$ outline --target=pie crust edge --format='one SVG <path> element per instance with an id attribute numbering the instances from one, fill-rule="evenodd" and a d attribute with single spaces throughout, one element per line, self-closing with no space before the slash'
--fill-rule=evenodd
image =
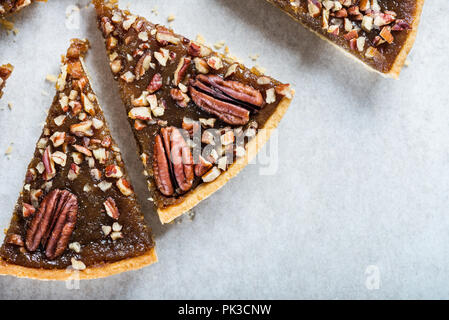
<path id="1" fill-rule="evenodd" d="M 136 257 L 130 258 L 116 262 L 102 264 L 98 266 L 88 266 L 85 270 L 79 271 L 78 275 L 75 279 L 73 272 L 70 272 L 65 269 L 46 269 L 32 268 L 11 264 L 0 259 L 0 275 L 8 275 L 20 278 L 26 278 L 38 280 L 55 280 L 59 281 L 79 279 L 82 280 L 103 278 L 125 272 L 140 269 L 146 266 L 154 263 L 158 261 L 155 249 L 154 247 L 142 255 Z"/>
<path id="2" fill-rule="evenodd" d="M 402 69 L 407 59 L 407 57 L 413 46 L 418 32 L 418 28 L 420 23 L 421 16 L 425 0 L 417 0 L 416 6 L 416 10 L 414 14 L 414 21 L 412 26 L 412 30 L 409 35 L 400 52 L 396 58 L 389 73 L 387 74 L 396 79 L 398 79 Z"/>
<path id="3" fill-rule="evenodd" d="M 288 109 L 293 98 L 294 90 L 292 90 L 292 98 L 290 99 L 285 97 L 281 100 L 273 114 L 269 117 L 264 126 L 263 129 L 268 131 L 267 134 L 259 135 L 260 131 L 251 141 L 249 141 L 246 147 L 247 155 L 239 159 L 235 162 L 213 182 L 202 184 L 188 194 L 181 203 L 169 206 L 165 208 L 157 210 L 161 223 L 166 224 L 171 222 L 183 214 L 188 211 L 220 189 L 230 180 L 234 177 L 256 156 L 259 151 L 266 143 L 269 139 L 273 130 L 276 129 L 279 123 Z"/>
<path id="4" fill-rule="evenodd" d="M 370 71 L 375 72 L 385 77 L 390 78 L 399 79 L 399 76 L 407 58 L 407 57 L 413 46 L 417 35 L 418 29 L 425 0 L 416 0 L 416 9 L 414 15 L 414 19 L 411 32 L 409 34 L 406 41 L 397 56 L 389 72 L 387 73 L 383 73 L 377 70 L 366 64 L 362 61 L 330 40 L 314 30 L 305 25 L 299 20 L 288 12 L 281 10 L 290 16 L 295 22 L 299 23 L 306 29 L 310 31 L 316 35 L 320 38 L 331 44 L 342 52 L 347 56 L 358 62 Z M 271 0 L 266 0 L 274 6 L 279 9 L 279 7 Z"/>

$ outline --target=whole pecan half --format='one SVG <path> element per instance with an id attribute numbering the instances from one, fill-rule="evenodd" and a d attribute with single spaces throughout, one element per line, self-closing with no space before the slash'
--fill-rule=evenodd
<path id="1" fill-rule="evenodd" d="M 229 124 L 234 125 L 244 125 L 249 122 L 249 118 L 250 112 L 242 107 L 226 102 L 219 100 L 205 93 L 199 91 L 193 87 L 190 87 L 189 89 L 191 97 L 195 104 L 205 111 L 215 115 L 223 121 Z"/>
<path id="2" fill-rule="evenodd" d="M 56 189 L 51 192 L 44 198 L 39 207 L 38 211 L 34 217 L 27 232 L 26 241 L 26 248 L 32 252 L 37 250 L 40 244 L 45 248 L 45 254 L 47 258 L 54 259 L 62 254 L 66 248 L 70 239 L 72 233 L 75 227 L 78 209 L 78 204 L 77 197 L 68 191 Z"/>
<path id="3" fill-rule="evenodd" d="M 193 157 L 190 149 L 180 131 L 174 127 L 162 128 L 160 134 L 156 137 L 153 154 L 153 168 L 156 184 L 160 192 L 166 196 L 171 196 L 175 194 L 175 189 L 179 189 L 183 194 L 192 188 L 194 177 L 194 170 Z"/>
<path id="4" fill-rule="evenodd" d="M 198 75 L 195 80 L 191 80 L 189 89 L 192 99 L 199 107 L 205 111 L 215 115 L 225 122 L 232 125 L 244 125 L 248 123 L 250 112 L 256 112 L 263 107 L 265 103 L 261 92 L 249 86 L 237 81 L 228 81 L 216 75 Z"/>
<path id="5" fill-rule="evenodd" d="M 243 102 L 256 107 L 261 108 L 264 104 L 264 100 L 261 92 L 248 85 L 246 85 L 240 82 L 236 81 L 225 80 L 219 76 L 215 75 L 198 75 L 196 79 L 215 90 L 223 93 L 231 98 L 231 100 L 236 100 L 241 103 Z"/>

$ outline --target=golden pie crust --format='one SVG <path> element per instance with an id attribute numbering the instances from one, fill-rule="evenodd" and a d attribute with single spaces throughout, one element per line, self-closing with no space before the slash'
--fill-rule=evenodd
<path id="1" fill-rule="evenodd" d="M 292 97 L 291 99 L 284 97 L 279 104 L 274 112 L 266 122 L 262 130 L 263 134 L 260 131 L 246 146 L 247 153 L 246 156 L 239 159 L 235 162 L 213 182 L 202 184 L 187 194 L 181 203 L 164 208 L 158 209 L 158 212 L 160 220 L 163 224 L 169 223 L 194 207 L 199 203 L 207 198 L 224 186 L 227 182 L 238 174 L 257 154 L 269 139 L 272 133 L 276 128 L 289 107 L 294 95 L 294 91 L 292 91 Z"/>
<path id="2" fill-rule="evenodd" d="M 41 269 L 31 268 L 10 264 L 1 259 L 0 260 L 0 275 L 9 275 L 20 278 L 25 278 L 41 280 L 57 280 L 61 281 L 68 280 L 82 280 L 103 278 L 125 272 L 140 269 L 158 261 L 155 248 L 151 248 L 148 252 L 142 255 L 112 263 L 107 263 L 96 266 L 88 266 L 85 270 L 74 272 L 73 270 L 65 269 Z"/>

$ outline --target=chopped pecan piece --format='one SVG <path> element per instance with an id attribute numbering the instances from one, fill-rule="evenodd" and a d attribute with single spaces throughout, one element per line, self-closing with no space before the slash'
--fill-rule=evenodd
<path id="1" fill-rule="evenodd" d="M 176 44 L 180 43 L 180 39 L 171 32 L 171 31 L 164 27 L 158 25 L 158 29 L 156 35 L 156 39 L 159 43 L 161 46 L 165 46 L 169 44 Z"/>
<path id="2" fill-rule="evenodd" d="M 392 27 L 392 31 L 401 31 L 408 30 L 412 29 L 408 22 L 402 19 L 398 19 L 397 21 L 396 19 L 394 26 Z"/>
<path id="3" fill-rule="evenodd" d="M 45 150 L 43 155 L 42 160 L 43 163 L 45 168 L 44 177 L 45 180 L 51 180 L 56 174 L 56 172 L 54 162 L 51 156 L 51 152 L 50 147 L 49 145 Z"/>
<path id="4" fill-rule="evenodd" d="M 10 234 L 6 236 L 5 243 L 6 243 L 14 245 L 21 247 L 25 246 L 22 238 L 19 234 Z"/>
<path id="5" fill-rule="evenodd" d="M 179 106 L 183 108 L 187 108 L 189 101 L 190 103 L 190 99 L 187 94 L 183 93 L 180 89 L 171 89 L 170 92 L 172 98 L 176 103 Z"/>
<path id="6" fill-rule="evenodd" d="M 185 117 L 183 119 L 182 128 L 187 131 L 189 132 L 190 136 L 193 136 L 199 129 L 200 131 L 200 123 L 189 118 Z"/>
<path id="7" fill-rule="evenodd" d="M 125 178 L 121 178 L 116 181 L 116 185 L 117 187 L 123 195 L 128 196 L 132 195 L 134 191 L 133 190 L 130 183 Z"/>
<path id="8" fill-rule="evenodd" d="M 26 242 L 27 249 L 32 252 L 37 250 L 40 244 L 45 248 L 45 255 L 51 260 L 61 255 L 67 247 L 71 235 L 75 227 L 78 209 L 78 204 L 77 197 L 68 191 L 56 189 L 48 194 L 43 200 L 27 231 Z"/>
<path id="9" fill-rule="evenodd" d="M 27 218 L 28 217 L 32 216 L 35 212 L 35 208 L 31 205 L 27 203 L 23 203 L 22 205 L 23 207 L 22 209 L 23 217 Z"/>
<path id="10" fill-rule="evenodd" d="M 205 159 L 200 155 L 199 158 L 199 163 L 195 165 L 195 174 L 197 177 L 201 177 L 204 175 L 212 168 L 213 164 Z"/>
<path id="11" fill-rule="evenodd" d="M 143 77 L 145 73 L 150 67 L 151 62 L 152 58 L 152 54 L 150 50 L 149 50 L 144 54 L 143 54 L 137 63 L 135 70 L 136 79 L 138 80 L 142 77 Z"/>
<path id="12" fill-rule="evenodd" d="M 154 93 L 159 90 L 162 86 L 162 78 L 161 74 L 158 73 L 154 75 L 147 88 L 147 90 L 150 94 Z"/>
<path id="13" fill-rule="evenodd" d="M 114 219 L 114 220 L 118 220 L 120 215 L 119 211 L 113 198 L 111 197 L 109 197 L 103 204 L 105 208 L 107 215 Z"/>
<path id="14" fill-rule="evenodd" d="M 174 74 L 173 83 L 174 85 L 178 86 L 183 80 L 187 71 L 188 67 L 190 66 L 191 60 L 190 58 L 186 57 L 182 57 Z"/>

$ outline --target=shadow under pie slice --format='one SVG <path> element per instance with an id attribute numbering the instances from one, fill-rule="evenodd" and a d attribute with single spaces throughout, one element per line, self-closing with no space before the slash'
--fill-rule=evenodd
<path id="1" fill-rule="evenodd" d="M 287 110 L 294 93 L 289 84 L 284 84 L 255 70 L 250 70 L 230 57 L 222 55 L 201 44 L 174 33 L 164 26 L 152 24 L 144 18 L 119 9 L 115 3 L 95 0 L 99 28 L 104 36 L 112 73 L 118 82 L 123 102 L 138 145 L 148 182 L 148 187 L 162 223 L 168 223 L 189 210 L 219 189 L 242 170 L 266 142 Z"/>
<path id="2" fill-rule="evenodd" d="M 99 278 L 142 267 L 157 261 L 152 237 L 146 225 L 135 195 L 131 186 L 120 151 L 112 138 L 103 113 L 92 88 L 82 59 L 89 48 L 87 40 L 73 39 L 62 63 L 61 72 L 56 83 L 56 93 L 42 133 L 37 143 L 34 155 L 28 167 L 24 185 L 14 210 L 13 216 L 3 244 L 0 250 L 0 274 L 48 280 L 61 280 L 72 278 L 74 269 L 80 279 Z"/>
<path id="3" fill-rule="evenodd" d="M 10 76 L 14 69 L 14 67 L 10 64 L 7 64 L 0 66 L 0 98 L 2 97 L 3 93 L 2 91 L 6 84 L 6 81 Z"/>
<path id="4" fill-rule="evenodd" d="M 267 0 L 287 13 L 295 20 L 324 39 L 330 42 L 371 69 L 389 77 L 398 78 L 402 68 L 415 41 L 419 25 L 424 0 L 294 0 Z"/>

